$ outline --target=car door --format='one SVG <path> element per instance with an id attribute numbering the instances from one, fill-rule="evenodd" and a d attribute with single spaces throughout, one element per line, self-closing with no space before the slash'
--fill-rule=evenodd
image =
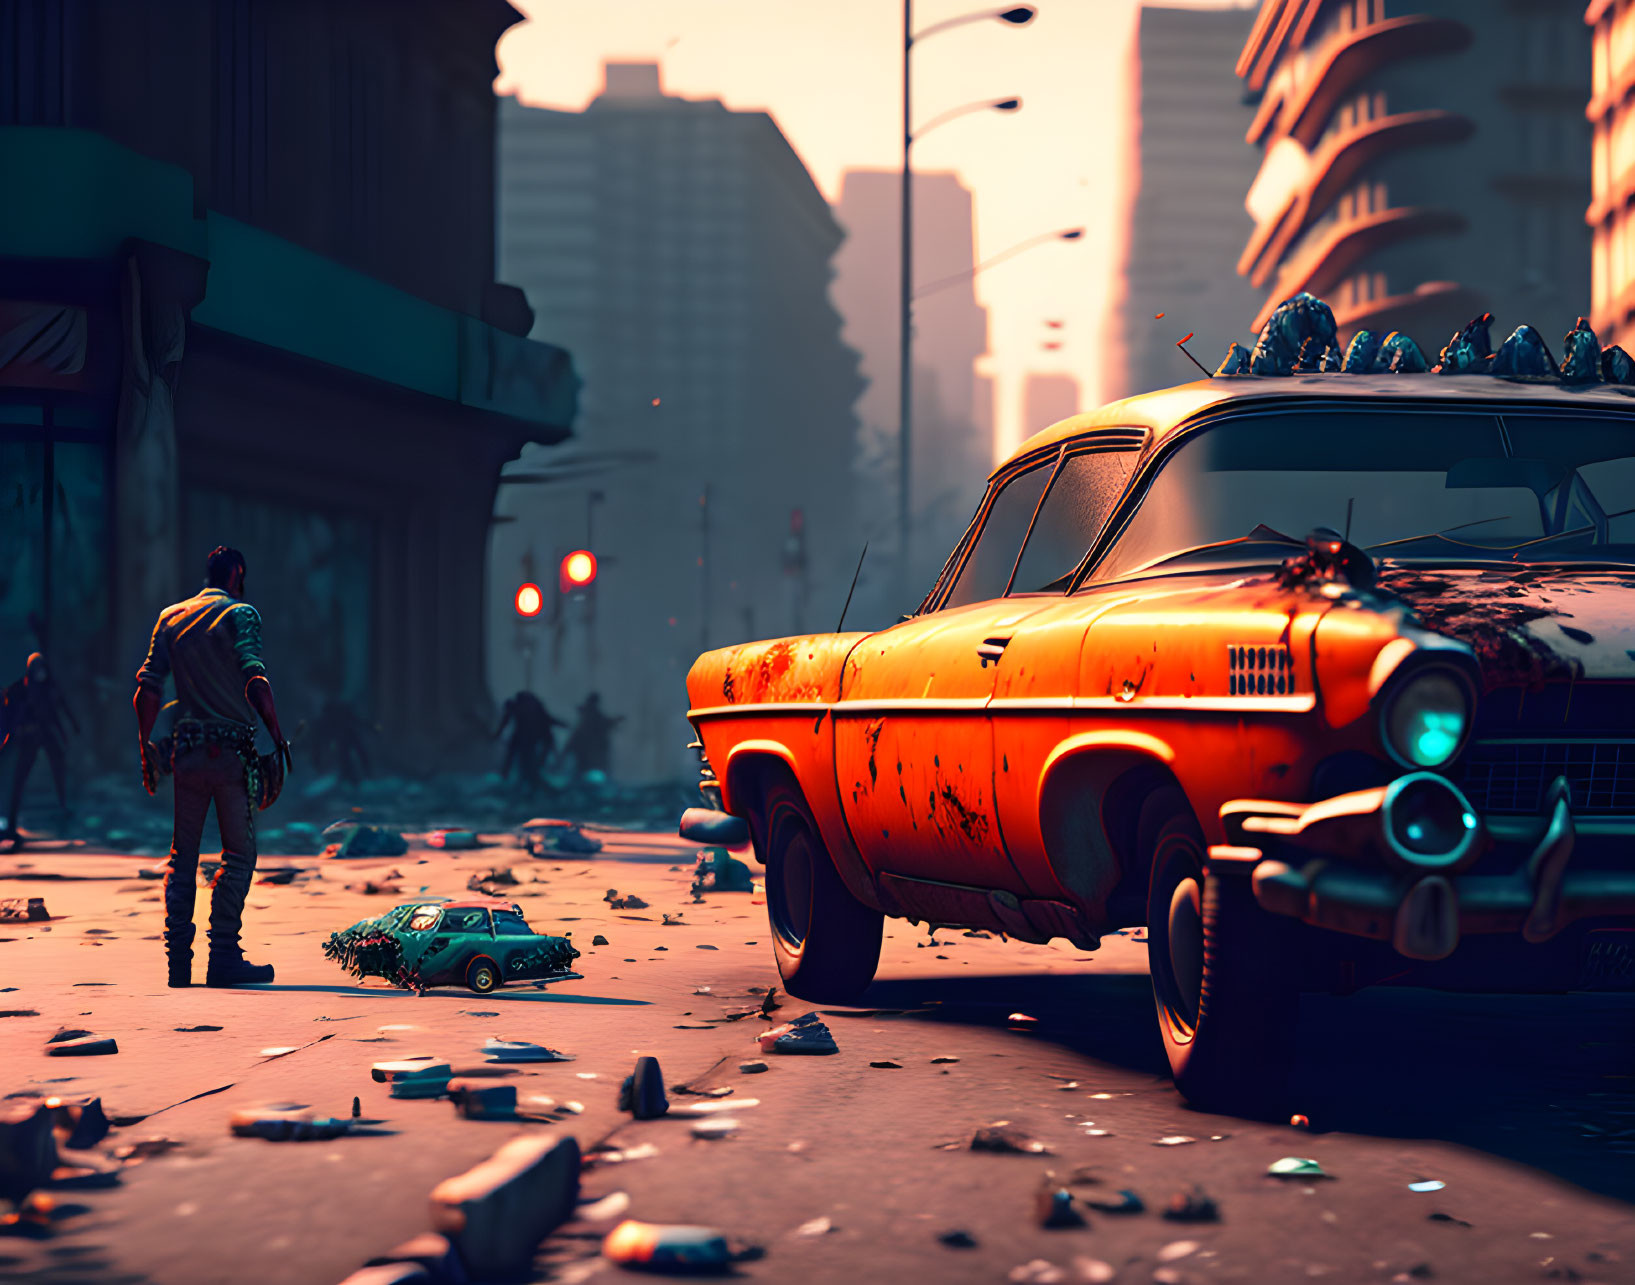
<path id="1" fill-rule="evenodd" d="M 985 888 L 1016 888 L 1019 882 L 1006 857 L 994 805 L 992 739 L 986 711 L 1006 645 L 1014 629 L 1044 603 L 1004 598 L 1023 543 L 1061 452 L 1055 449 L 1018 461 L 992 484 L 972 530 L 945 571 L 940 606 L 863 641 L 850 655 L 842 677 L 841 699 L 833 706 L 837 777 L 846 818 L 857 847 L 875 874 L 949 882 Z"/>

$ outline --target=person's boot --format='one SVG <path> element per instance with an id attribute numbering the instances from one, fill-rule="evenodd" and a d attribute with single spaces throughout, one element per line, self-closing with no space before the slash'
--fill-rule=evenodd
<path id="1" fill-rule="evenodd" d="M 259 965 L 251 963 L 241 955 L 227 956 L 212 953 L 208 959 L 206 985 L 210 987 L 232 987 L 271 983 L 274 979 L 274 967 L 269 964 Z"/>
<path id="2" fill-rule="evenodd" d="M 191 971 L 193 956 L 192 945 L 196 929 L 191 922 L 179 927 L 173 927 L 167 922 L 165 936 L 168 976 L 168 986 L 172 988 L 186 988 L 192 985 Z"/>

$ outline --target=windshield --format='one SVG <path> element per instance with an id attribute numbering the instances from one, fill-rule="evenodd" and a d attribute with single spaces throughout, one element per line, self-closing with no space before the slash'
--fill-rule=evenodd
<path id="1" fill-rule="evenodd" d="M 1190 436 L 1165 461 L 1094 578 L 1107 579 L 1173 561 L 1260 564 L 1279 561 L 1316 526 L 1332 527 L 1378 557 L 1518 561 L 1635 561 L 1635 415 L 1570 412 L 1488 414 L 1427 409 L 1293 411 L 1228 421 Z"/>

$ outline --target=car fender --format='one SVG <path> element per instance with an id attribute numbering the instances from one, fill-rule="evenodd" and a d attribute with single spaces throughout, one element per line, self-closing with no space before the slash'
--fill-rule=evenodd
<path id="1" fill-rule="evenodd" d="M 1097 921 L 1123 876 L 1125 863 L 1104 824 L 1103 800 L 1107 789 L 1131 771 L 1146 767 L 1168 775 L 1176 757 L 1174 748 L 1161 737 L 1134 729 L 1100 729 L 1076 733 L 1062 741 L 1045 760 L 1037 783 L 1039 835 L 1052 872 L 1063 891 Z"/>

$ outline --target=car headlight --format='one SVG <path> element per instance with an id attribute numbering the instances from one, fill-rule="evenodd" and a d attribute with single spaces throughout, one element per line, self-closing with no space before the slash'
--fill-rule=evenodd
<path id="1" fill-rule="evenodd" d="M 1382 731 L 1387 748 L 1403 765 L 1434 770 L 1451 762 L 1463 748 L 1472 720 L 1473 697 L 1468 683 L 1458 673 L 1436 666 L 1405 677 L 1389 695 L 1382 713 Z"/>

